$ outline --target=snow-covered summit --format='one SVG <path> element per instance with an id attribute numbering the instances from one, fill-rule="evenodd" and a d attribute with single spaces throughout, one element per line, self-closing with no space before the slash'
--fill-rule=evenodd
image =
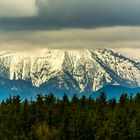
<path id="1" fill-rule="evenodd" d="M 104 86 L 109 84 L 133 87 L 140 86 L 140 63 L 125 57 L 112 51 L 103 49 L 91 50 L 52 50 L 48 49 L 41 51 L 34 55 L 23 55 L 20 53 L 0 52 L 0 77 L 2 77 L 13 80 L 14 79 L 18 80 L 19 79 L 30 81 L 34 86 L 42 86 L 51 88 L 55 87 L 75 90 L 78 91 L 95 91 Z"/>

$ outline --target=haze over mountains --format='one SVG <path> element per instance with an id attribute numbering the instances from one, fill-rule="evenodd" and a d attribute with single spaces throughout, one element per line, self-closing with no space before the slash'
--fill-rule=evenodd
<path id="1" fill-rule="evenodd" d="M 126 87 L 131 88 L 140 86 L 140 62 L 132 60 L 110 50 L 103 49 L 91 50 L 46 50 L 41 51 L 38 55 L 31 55 L 33 56 L 25 55 L 21 55 L 21 53 L 1 52 L 0 57 L 0 77 L 8 80 L 8 79 L 16 81 L 17 80 L 21 80 L 30 83 L 30 86 L 42 88 L 42 87 L 46 90 L 52 89 L 56 89 L 65 90 L 71 92 L 83 93 L 88 92 L 93 92 L 107 85 L 117 85 Z M 16 87 L 13 88 L 16 89 Z"/>

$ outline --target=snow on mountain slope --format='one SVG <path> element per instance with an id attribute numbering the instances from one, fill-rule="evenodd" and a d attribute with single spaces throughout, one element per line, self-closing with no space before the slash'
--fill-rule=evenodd
<path id="1" fill-rule="evenodd" d="M 119 85 L 129 87 L 135 87 L 140 86 L 140 63 L 113 52 L 113 51 L 103 49 L 95 50 L 47 50 L 47 49 L 38 53 L 38 55 L 31 55 L 33 56 L 28 55 L 26 56 L 19 53 L 1 52 L 0 55 L 0 77 L 1 77 L 13 80 L 17 80 L 21 79 L 23 80 L 30 81 L 35 87 L 43 86 L 47 88 L 63 88 L 80 92 L 85 91 L 95 91 L 108 84 L 115 85 Z"/>

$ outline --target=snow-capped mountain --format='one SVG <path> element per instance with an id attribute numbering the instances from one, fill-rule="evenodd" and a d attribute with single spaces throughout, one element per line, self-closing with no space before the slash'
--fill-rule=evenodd
<path id="1" fill-rule="evenodd" d="M 24 80 L 32 83 L 32 85 L 37 87 L 42 86 L 48 88 L 59 88 L 78 91 L 80 92 L 89 91 L 95 91 L 109 84 L 114 85 L 119 85 L 127 87 L 135 87 L 140 86 L 140 62 L 132 60 L 110 50 L 101 49 L 93 50 L 52 50 L 47 49 L 42 51 L 37 54 L 33 55 L 22 55 L 21 53 L 3 52 L 0 53 L 0 77 L 13 80 Z"/>

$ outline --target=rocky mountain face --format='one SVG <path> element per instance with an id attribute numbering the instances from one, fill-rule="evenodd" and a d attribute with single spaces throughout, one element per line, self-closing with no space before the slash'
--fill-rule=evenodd
<path id="1" fill-rule="evenodd" d="M 74 90 L 80 92 L 91 91 L 95 91 L 107 85 L 118 85 L 128 87 L 135 87 L 140 86 L 140 62 L 132 60 L 110 50 L 100 49 L 95 50 L 44 50 L 36 55 L 29 55 L 25 56 L 18 53 L 0 52 L 0 77 L 13 80 L 24 80 L 32 83 L 33 86 L 40 87 L 42 86 L 48 88 L 58 88 L 63 89 Z"/>

